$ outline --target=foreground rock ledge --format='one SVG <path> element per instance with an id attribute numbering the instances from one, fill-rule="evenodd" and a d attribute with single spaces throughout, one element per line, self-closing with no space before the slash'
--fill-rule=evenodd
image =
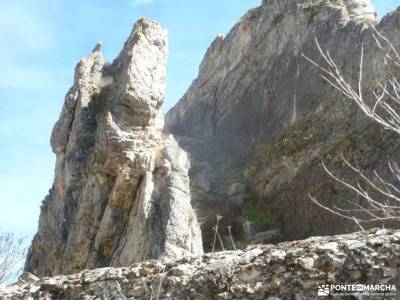
<path id="1" fill-rule="evenodd" d="M 380 229 L 375 229 L 370 231 L 344 235 L 325 237 L 315 237 L 301 241 L 289 242 L 276 245 L 252 245 L 243 250 L 212 253 L 163 262 L 154 260 L 136 264 L 126 268 L 105 268 L 93 270 L 86 270 L 74 275 L 38 279 L 25 273 L 22 280 L 0 292 L 0 299 L 316 299 L 318 285 L 327 283 L 346 284 L 394 284 L 399 291 L 400 241 L 400 230 L 396 231 Z M 396 299 L 396 297 L 381 296 L 382 299 Z"/>

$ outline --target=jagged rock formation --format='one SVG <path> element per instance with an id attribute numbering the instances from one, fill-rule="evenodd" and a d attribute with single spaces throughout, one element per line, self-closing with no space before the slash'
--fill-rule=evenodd
<path id="1" fill-rule="evenodd" d="M 366 74 L 365 83 L 372 83 L 375 75 L 383 73 L 381 66 L 382 57 L 371 37 L 367 25 L 374 24 L 394 41 L 395 46 L 399 45 L 399 13 L 393 13 L 379 23 L 374 10 L 369 0 L 281 0 L 264 0 L 261 6 L 251 10 L 235 25 L 226 37 L 218 36 L 208 50 L 200 67 L 198 76 L 182 99 L 166 116 L 166 131 L 173 133 L 192 159 L 190 174 L 192 195 L 208 221 L 204 223 L 203 236 L 207 249 L 212 238 L 212 228 L 217 213 L 224 215 L 225 223 L 233 226 L 234 234 L 239 238 L 248 220 L 243 216 L 247 210 L 265 213 L 263 219 L 270 218 L 283 232 L 283 239 L 301 238 L 313 234 L 326 234 L 343 231 L 348 228 L 334 217 L 323 212 L 308 200 L 308 193 L 324 197 L 331 202 L 355 196 L 341 189 L 339 193 L 331 188 L 334 184 L 325 177 L 319 182 L 322 171 L 317 163 L 324 154 L 323 145 L 337 145 L 344 140 L 342 133 L 355 137 L 357 133 L 362 132 L 367 135 L 370 124 L 329 85 L 320 78 L 318 70 L 301 55 L 303 53 L 319 62 L 322 60 L 315 42 L 316 37 L 324 50 L 328 49 L 339 66 L 350 80 L 357 79 L 362 44 L 366 45 L 365 70 L 372 70 Z M 400 145 L 399 141 L 390 138 L 388 152 L 379 155 L 379 149 L 372 149 L 363 157 L 368 168 L 381 168 L 391 153 Z M 306 134 L 312 134 L 317 143 L 309 143 L 305 152 L 300 142 L 311 138 Z M 298 133 L 290 143 L 281 143 L 290 134 L 289 129 Z M 241 192 L 231 193 L 232 187 L 244 184 L 248 185 Z M 300 129 L 306 126 L 314 128 L 304 133 Z M 269 155 L 273 160 L 261 156 L 272 151 Z M 322 114 L 326 116 L 311 122 Z"/>
<path id="2" fill-rule="evenodd" d="M 148 261 L 123 268 L 104 268 L 90 271 L 86 270 L 74 275 L 39 279 L 26 274 L 14 285 L 0 291 L 0 298 L 6 300 L 39 299 L 192 299 L 200 300 L 225 299 L 317 299 L 318 285 L 333 284 L 374 284 L 395 286 L 396 291 L 389 290 L 386 295 L 377 293 L 372 299 L 398 299 L 400 276 L 400 231 L 380 230 L 373 230 L 344 236 L 316 237 L 301 241 L 280 244 L 276 246 L 270 245 L 253 245 L 242 251 L 231 251 L 207 254 L 203 256 L 193 256 L 165 262 L 155 261 Z"/>
<path id="3" fill-rule="evenodd" d="M 196 216 L 191 205 L 188 174 L 189 163 L 185 152 L 178 146 L 173 137 L 162 134 L 163 116 L 161 109 L 165 92 L 167 45 L 167 32 L 156 22 L 143 18 L 135 24 L 133 31 L 120 54 L 111 65 L 106 62 L 98 45 L 88 57 L 81 60 L 76 68 L 74 85 L 67 94 L 60 118 L 54 128 L 51 139 L 52 147 L 57 156 L 54 184 L 42 206 L 38 232 L 34 239 L 27 258 L 25 269 L 39 276 L 74 273 L 89 268 L 108 266 L 122 266 L 152 258 L 175 258 L 192 253 L 202 254 L 201 235 Z"/>

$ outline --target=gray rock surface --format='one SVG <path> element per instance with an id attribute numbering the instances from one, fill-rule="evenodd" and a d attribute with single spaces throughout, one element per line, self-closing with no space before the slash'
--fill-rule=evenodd
<path id="1" fill-rule="evenodd" d="M 193 253 L 202 254 L 201 234 L 197 219 L 191 204 L 188 173 L 189 165 L 187 155 L 177 144 L 173 137 L 162 134 L 163 118 L 161 107 L 164 100 L 166 76 L 167 32 L 156 22 L 142 18 L 135 25 L 119 56 L 110 65 L 103 57 L 99 43 L 87 58 L 83 58 L 76 67 L 74 84 L 66 96 L 61 115 L 54 128 L 51 139 L 52 147 L 57 156 L 54 184 L 42 205 L 39 228 L 28 254 L 25 269 L 38 276 L 45 276 L 78 272 L 84 269 L 108 266 L 122 266 L 152 258 L 176 258 Z"/>
<path id="2" fill-rule="evenodd" d="M 201 64 L 198 76 L 178 104 L 167 113 L 165 127 L 166 131 L 174 134 L 180 144 L 190 155 L 192 162 L 190 173 L 192 197 L 204 215 L 203 233 L 204 247 L 209 248 L 216 213 L 223 215 L 226 222 L 235 228 L 242 228 L 240 215 L 245 211 L 259 211 L 276 215 L 277 223 L 284 233 L 284 239 L 302 238 L 311 234 L 327 234 L 343 231 L 346 226 L 340 222 L 335 222 L 317 208 L 307 215 L 311 205 L 307 194 L 321 175 L 321 166 L 299 172 L 300 165 L 306 167 L 313 160 L 318 160 L 322 155 L 318 148 L 311 148 L 299 158 L 284 159 L 289 155 L 284 146 L 276 149 L 273 154 L 280 169 L 271 167 L 269 160 L 255 160 L 271 147 L 281 141 L 289 130 L 308 122 L 310 115 L 326 110 L 326 117 L 313 123 L 323 145 L 322 135 L 334 144 L 339 140 L 331 137 L 335 132 L 336 127 L 345 127 L 347 121 L 353 124 L 360 122 L 357 131 L 369 128 L 370 124 L 329 85 L 320 78 L 318 70 L 302 56 L 302 52 L 318 62 L 322 60 L 315 42 L 316 37 L 323 49 L 327 49 L 349 80 L 357 80 L 362 42 L 366 45 L 365 69 L 370 70 L 365 82 L 372 82 L 374 76 L 381 73 L 381 54 L 373 43 L 368 27 L 370 23 L 377 26 L 399 45 L 399 13 L 394 13 L 379 22 L 369 0 L 311 0 L 264 0 L 260 6 L 249 11 L 231 30 L 225 37 L 218 36 L 210 46 Z M 241 198 L 231 196 L 231 185 L 238 182 L 246 183 L 248 190 Z M 336 201 L 338 193 L 329 191 L 327 179 L 318 188 L 318 196 L 329 193 L 329 199 Z M 379 169 L 387 157 L 385 153 L 378 162 L 372 157 L 380 154 L 376 153 L 366 159 Z M 297 139 L 303 140 L 308 138 L 299 130 Z M 340 190 L 343 198 L 355 196 Z M 239 238 L 241 229 L 236 229 L 233 234 Z M 257 166 L 250 172 L 243 173 L 250 166 Z M 352 126 L 348 126 L 343 132 L 352 132 Z M 392 150 L 400 144 L 396 142 Z"/>
<path id="3" fill-rule="evenodd" d="M 369 299 L 400 299 L 400 259 L 400 231 L 375 229 L 367 232 L 361 232 L 348 235 L 327 237 L 314 237 L 303 241 L 289 242 L 276 245 L 254 245 L 240 251 L 230 251 L 207 254 L 203 256 L 190 256 L 176 260 L 170 260 L 163 262 L 152 260 L 136 264 L 123 268 L 104 268 L 93 270 L 85 270 L 75 275 L 49 277 L 30 281 L 20 280 L 15 284 L 0 290 L 0 299 L 9 300 L 42 299 L 164 299 L 194 299 L 198 300 L 229 299 L 317 299 L 318 286 L 329 284 L 386 284 L 398 290 L 373 296 Z M 332 299 L 343 299 L 339 295 Z"/>
<path id="4" fill-rule="evenodd" d="M 361 204 L 362 200 L 353 192 L 333 180 L 322 168 L 321 159 L 326 164 L 329 170 L 349 183 L 355 185 L 363 180 L 342 162 L 341 154 L 362 170 L 365 175 L 371 178 L 376 170 L 386 181 L 396 183 L 388 167 L 388 162 L 399 161 L 400 137 L 369 120 L 343 96 L 335 92 L 334 88 L 330 87 L 325 96 L 326 101 L 322 107 L 295 122 L 273 143 L 265 148 L 246 168 L 247 181 L 253 193 L 251 199 L 258 209 L 275 212 L 278 216 L 285 240 L 300 239 L 310 235 L 352 232 L 356 228 L 353 223 L 328 213 L 311 203 L 308 194 L 316 197 L 324 204 L 331 207 L 350 208 L 348 201 L 352 199 Z M 388 71 L 383 60 L 385 53 L 379 50 L 368 29 L 362 35 L 365 52 L 364 77 L 363 82 L 365 99 L 376 87 L 378 81 L 383 82 Z M 400 50 L 400 9 L 386 16 L 377 26 L 377 29 L 390 39 L 396 48 Z M 353 72 L 347 71 L 346 76 L 357 81 L 358 71 L 357 67 Z M 360 52 L 351 62 L 350 57 L 348 64 L 358 64 L 360 60 Z M 373 191 L 368 191 L 373 195 Z"/>

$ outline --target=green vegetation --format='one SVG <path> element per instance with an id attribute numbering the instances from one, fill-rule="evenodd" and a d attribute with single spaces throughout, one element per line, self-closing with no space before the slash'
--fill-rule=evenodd
<path id="1" fill-rule="evenodd" d="M 323 0 L 316 2 L 315 3 L 311 2 L 303 4 L 302 7 L 305 11 L 309 11 L 321 6 L 325 1 Z"/>
<path id="2" fill-rule="evenodd" d="M 263 231 L 269 230 L 275 227 L 277 223 L 278 219 L 278 218 L 277 214 L 271 212 L 267 212 L 254 205 L 252 201 L 248 200 L 245 204 L 245 212 L 247 216 L 247 219 L 255 224 Z"/>
<path id="3" fill-rule="evenodd" d="M 110 244 L 104 244 L 100 246 L 99 253 L 105 258 L 110 258 L 112 254 L 113 246 Z"/>

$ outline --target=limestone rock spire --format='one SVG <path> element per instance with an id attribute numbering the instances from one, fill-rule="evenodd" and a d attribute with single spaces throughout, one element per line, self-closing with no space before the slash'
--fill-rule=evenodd
<path id="1" fill-rule="evenodd" d="M 203 253 L 200 229 L 191 203 L 188 174 L 189 162 L 186 154 L 178 145 L 172 136 L 163 136 L 161 132 L 163 116 L 161 109 L 165 94 L 167 47 L 167 31 L 156 22 L 148 19 L 141 19 L 136 24 L 123 49 L 113 63 L 107 63 L 101 52 L 101 43 L 97 44 L 89 56 L 81 60 L 76 67 L 74 84 L 67 94 L 60 118 L 55 125 L 51 139 L 52 147 L 57 156 L 54 184 L 42 206 L 38 232 L 33 240 L 24 269 L 39 276 L 72 273 L 88 268 L 108 266 L 125 266 L 145 259 L 167 257 L 178 257 L 192 253 Z"/>

